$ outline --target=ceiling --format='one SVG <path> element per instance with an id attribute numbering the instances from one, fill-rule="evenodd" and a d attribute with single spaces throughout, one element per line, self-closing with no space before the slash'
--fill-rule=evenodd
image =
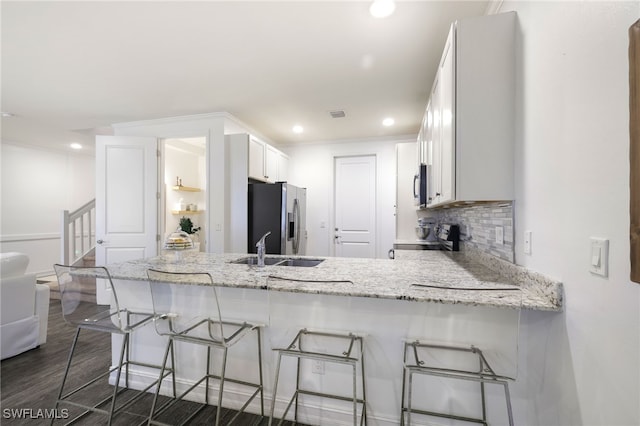
<path id="1" fill-rule="evenodd" d="M 227 111 L 274 143 L 281 144 L 416 135 L 451 21 L 484 14 L 490 1 L 400 1 L 392 17 L 376 19 L 368 13 L 369 1 L 229 1 L 163 2 L 1 1 L 1 110 L 15 116 L 2 119 L 2 141 L 65 149 L 73 141 L 93 146 L 94 134 L 109 134 L 111 123 Z M 332 119 L 328 111 L 345 110 L 345 118 Z M 385 127 L 380 123 L 387 116 L 395 118 L 395 126 Z M 297 124 L 304 126 L 303 134 L 293 134 L 292 127 Z"/>

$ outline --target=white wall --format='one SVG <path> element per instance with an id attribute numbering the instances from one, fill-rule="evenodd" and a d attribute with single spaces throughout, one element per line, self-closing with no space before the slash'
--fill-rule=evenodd
<path id="1" fill-rule="evenodd" d="M 392 248 L 395 237 L 395 220 L 394 215 L 395 193 L 395 144 L 407 140 L 370 140 L 307 144 L 295 147 L 294 146 L 280 148 L 290 156 L 289 183 L 307 188 L 307 230 L 308 234 L 307 255 L 326 256 L 333 255 L 334 223 L 333 211 L 334 199 L 334 158 L 339 156 L 368 155 L 376 155 L 377 179 L 376 216 L 377 220 L 376 239 L 376 258 L 387 258 L 387 251 Z"/>
<path id="2" fill-rule="evenodd" d="M 80 153 L 48 150 L 3 142 L 1 146 L 1 224 L 0 239 L 2 252 L 15 251 L 23 252 L 31 256 L 27 272 L 44 273 L 53 271 L 53 264 L 61 260 L 60 249 L 61 211 L 66 210 L 73 211 L 95 197 L 95 161 L 93 155 L 84 155 Z"/>
<path id="3" fill-rule="evenodd" d="M 516 1 L 503 3 L 500 12 L 517 10 L 520 29 L 518 68 L 516 174 L 516 263 L 563 281 L 566 292 L 566 311 L 562 314 L 526 313 L 524 319 L 521 375 L 515 387 L 516 417 L 521 425 L 640 425 L 640 285 L 629 281 L 629 156 L 628 29 L 640 16 L 640 2 L 535 2 Z M 594 276 L 588 272 L 591 236 L 610 239 L 610 270 L 608 279 Z M 531 255 L 524 254 L 522 240 L 525 229 L 533 232 Z"/>

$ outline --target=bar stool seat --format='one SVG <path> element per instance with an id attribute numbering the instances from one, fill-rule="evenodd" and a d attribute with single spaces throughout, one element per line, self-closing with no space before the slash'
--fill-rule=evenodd
<path id="1" fill-rule="evenodd" d="M 494 288 L 463 288 L 420 285 L 444 293 L 466 291 L 469 295 L 469 300 L 481 300 L 488 292 L 504 299 L 506 307 L 501 315 L 490 320 L 496 322 L 495 338 L 502 341 L 494 347 L 483 347 L 473 344 L 460 344 L 460 340 L 467 341 L 475 335 L 491 333 L 490 325 L 483 322 L 481 315 L 476 315 L 475 306 L 466 306 L 459 319 L 453 314 L 449 321 L 464 320 L 464 325 L 451 328 L 468 334 L 462 339 L 454 333 L 447 342 L 435 341 L 419 338 L 409 338 L 404 340 L 404 352 L 401 412 L 400 425 L 411 425 L 413 414 L 451 419 L 457 421 L 488 424 L 488 413 L 485 384 L 499 385 L 503 388 L 508 421 L 510 426 L 514 425 L 513 415 L 508 383 L 514 380 L 517 372 L 517 357 L 519 320 L 522 301 L 522 290 L 517 286 L 502 286 Z M 481 417 L 452 412 L 455 405 L 449 400 L 446 411 L 444 406 L 440 409 L 422 409 L 414 407 L 414 398 L 418 393 L 423 403 L 437 392 L 427 391 L 420 387 L 421 392 L 417 392 L 414 376 L 430 376 L 448 380 L 479 383 Z M 508 354 L 503 352 L 505 347 L 509 347 L 514 351 Z"/>
<path id="2" fill-rule="evenodd" d="M 154 381 L 145 388 L 128 397 L 122 405 L 117 404 L 122 394 L 129 386 L 129 366 L 133 365 L 161 370 L 161 366 L 132 360 L 129 351 L 131 337 L 135 331 L 152 322 L 154 315 L 150 312 L 138 312 L 120 307 L 115 286 L 106 267 L 86 267 L 55 264 L 54 268 L 59 283 L 63 320 L 77 329 L 72 344 L 55 406 L 55 411 L 62 404 L 80 408 L 85 410 L 73 420 L 66 419 L 65 421 L 74 421 L 93 413 L 99 413 L 108 416 L 107 424 L 111 424 L 114 417 L 122 412 L 143 396 L 163 378 L 172 373 L 169 368 L 160 379 Z M 81 366 L 72 367 L 80 335 L 82 330 L 102 332 L 124 336 L 118 363 L 106 371 L 94 376 L 90 380 L 70 391 L 65 391 L 70 372 Z M 83 401 L 87 394 L 91 394 L 95 391 L 81 392 L 89 387 L 110 376 L 112 372 L 116 372 L 115 384 L 110 396 L 90 404 Z M 97 284 L 105 282 L 111 292 L 111 305 L 98 305 L 96 300 Z M 124 387 L 120 384 L 123 371 L 124 373 Z M 109 408 L 101 408 L 107 404 Z M 56 420 L 54 416 L 51 425 Z"/>
<path id="3" fill-rule="evenodd" d="M 210 381 L 217 380 L 219 384 L 216 413 L 215 425 L 220 425 L 225 383 L 229 382 L 254 390 L 228 424 L 232 423 L 249 405 L 255 399 L 259 397 L 260 413 L 264 418 L 263 376 L 262 372 L 261 331 L 263 325 L 242 321 L 222 320 L 221 303 L 211 275 L 207 273 L 191 273 L 171 272 L 149 269 L 147 273 L 151 290 L 154 312 L 158 319 L 155 323 L 158 334 L 169 337 L 169 341 L 165 351 L 163 367 L 171 357 L 172 362 L 178 363 L 175 353 L 175 344 L 179 342 L 206 347 L 206 371 L 186 390 L 157 408 L 161 384 L 157 387 L 149 418 L 149 424 L 164 424 L 158 418 L 204 382 L 205 402 L 196 410 L 192 411 L 182 424 L 189 422 L 200 412 L 209 405 Z M 256 338 L 257 356 L 257 364 L 254 371 L 255 380 L 228 377 L 227 372 L 229 350 L 243 340 L 247 340 L 253 332 Z M 204 286 L 211 290 L 212 300 L 200 296 L 196 301 L 190 293 L 191 288 Z M 221 351 L 220 374 L 214 374 L 211 370 L 212 348 Z"/>

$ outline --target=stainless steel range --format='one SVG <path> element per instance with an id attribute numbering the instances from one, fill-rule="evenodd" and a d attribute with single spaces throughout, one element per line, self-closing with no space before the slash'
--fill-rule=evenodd
<path id="1" fill-rule="evenodd" d="M 442 250 L 455 251 L 459 251 L 460 235 L 460 229 L 459 225 L 453 224 L 442 224 L 437 227 L 436 232 L 437 241 L 440 243 Z"/>
<path id="2" fill-rule="evenodd" d="M 389 257 L 393 259 L 395 255 L 394 250 L 435 250 L 456 251 L 460 251 L 460 227 L 456 224 L 438 224 L 433 229 L 433 234 L 434 238 L 432 240 L 418 241 L 410 243 L 395 243 L 394 248 L 389 251 Z"/>

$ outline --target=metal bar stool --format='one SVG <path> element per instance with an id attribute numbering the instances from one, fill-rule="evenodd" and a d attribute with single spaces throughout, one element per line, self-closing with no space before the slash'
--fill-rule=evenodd
<path id="1" fill-rule="evenodd" d="M 501 342 L 494 347 L 480 347 L 467 343 L 458 343 L 458 340 L 469 340 L 468 338 L 455 340 L 457 336 L 449 336 L 456 342 L 434 342 L 424 339 L 407 339 L 404 343 L 404 352 L 401 415 L 400 425 L 411 425 L 413 414 L 446 418 L 458 421 L 478 423 L 488 425 L 488 415 L 485 384 L 495 384 L 503 387 L 508 420 L 510 426 L 514 425 L 511 401 L 509 392 L 508 383 L 514 380 L 517 372 L 517 357 L 519 320 L 522 301 L 522 291 L 518 286 L 502 286 L 494 288 L 466 288 L 419 285 L 434 290 L 434 298 L 447 299 L 446 293 L 466 291 L 470 301 L 477 301 L 489 295 L 499 297 L 506 305 L 497 324 L 499 328 L 495 334 Z M 414 396 L 418 393 L 414 381 L 416 375 L 428 376 L 479 383 L 481 416 L 456 414 L 435 409 L 422 409 L 414 408 Z M 481 328 L 486 326 L 480 319 L 468 314 L 478 307 L 466 306 L 464 315 L 467 322 L 463 327 L 468 336 L 479 335 Z M 478 330 L 468 330 L 468 325 L 474 322 L 479 324 Z M 505 348 L 511 348 L 512 352 L 507 355 Z M 449 321 L 456 321 L 455 314 Z M 422 398 L 424 403 L 428 398 Z M 492 331 L 485 329 L 485 333 Z"/>
<path id="2" fill-rule="evenodd" d="M 274 414 L 282 357 L 292 357 L 296 359 L 296 384 L 295 391 L 280 418 L 278 425 L 283 423 L 292 405 L 294 405 L 294 421 L 298 423 L 298 403 L 300 394 L 349 402 L 353 405 L 353 426 L 358 425 L 358 405 L 361 405 L 360 425 L 367 425 L 366 414 L 366 397 L 364 357 L 364 336 L 348 332 L 332 332 L 316 330 L 312 331 L 305 328 L 298 331 L 295 337 L 287 347 L 274 349 L 278 354 L 278 358 L 271 404 L 269 424 L 271 426 L 274 419 Z M 342 395 L 315 391 L 303 388 L 301 384 L 301 359 L 351 366 L 352 370 L 352 395 Z M 327 343 L 322 349 L 317 349 L 317 343 L 312 346 L 307 343 L 311 339 Z M 358 384 L 357 375 L 358 364 L 360 364 L 361 388 L 361 397 L 358 397 Z M 273 276 L 269 276 L 268 280 L 302 281 L 292 279 Z M 313 281 L 317 282 L 329 282 L 327 281 Z"/>
<path id="3" fill-rule="evenodd" d="M 240 321 L 222 320 L 221 303 L 211 275 L 207 273 L 192 273 L 170 272 L 149 269 L 147 273 L 151 290 L 154 312 L 158 319 L 155 323 L 158 334 L 169 337 L 169 341 L 164 356 L 163 367 L 171 356 L 172 363 L 176 361 L 175 347 L 178 342 L 206 347 L 206 371 L 199 379 L 183 392 L 157 408 L 161 384 L 157 387 L 149 417 L 149 424 L 163 424 L 158 418 L 204 382 L 205 403 L 187 417 L 181 424 L 188 423 L 209 404 L 210 380 L 219 381 L 215 425 L 220 425 L 225 383 L 229 382 L 245 387 L 249 387 L 253 392 L 231 420 L 227 424 L 232 423 L 249 405 L 253 400 L 259 397 L 260 413 L 264 418 L 263 376 L 262 372 L 261 331 L 263 325 Z M 228 365 L 228 350 L 249 335 L 255 331 L 257 351 L 256 381 L 228 377 L 226 372 Z M 211 371 L 212 349 L 217 349 L 222 352 L 220 370 L 220 374 L 215 374 Z M 203 297 L 200 293 L 196 300 L 190 290 L 203 287 L 211 291 L 212 300 Z"/>
<path id="4" fill-rule="evenodd" d="M 130 360 L 130 342 L 132 333 L 154 320 L 153 314 L 148 312 L 136 312 L 120 307 L 115 286 L 107 269 L 103 267 L 80 267 L 55 264 L 54 269 L 56 273 L 60 290 L 62 312 L 65 322 L 76 327 L 77 331 L 73 340 L 56 403 L 55 410 L 62 404 L 66 404 L 84 409 L 82 413 L 69 422 L 76 421 L 94 412 L 100 413 L 108 416 L 108 423 L 110 426 L 115 415 L 122 412 L 159 382 L 156 380 L 118 406 L 117 399 L 129 386 L 129 366 L 133 365 L 161 370 L 161 366 Z M 122 335 L 123 339 L 118 364 L 105 371 L 72 390 L 65 392 L 65 388 L 80 335 L 81 330 L 96 331 Z M 70 398 L 82 396 L 81 391 L 107 377 L 116 372 L 115 384 L 110 396 L 90 405 Z M 111 305 L 98 305 L 96 298 L 97 283 L 107 283 L 111 293 Z M 124 386 L 119 386 L 124 368 Z M 161 379 L 172 372 L 169 368 Z M 100 408 L 109 403 L 108 408 Z M 53 418 L 51 424 L 55 423 Z"/>

